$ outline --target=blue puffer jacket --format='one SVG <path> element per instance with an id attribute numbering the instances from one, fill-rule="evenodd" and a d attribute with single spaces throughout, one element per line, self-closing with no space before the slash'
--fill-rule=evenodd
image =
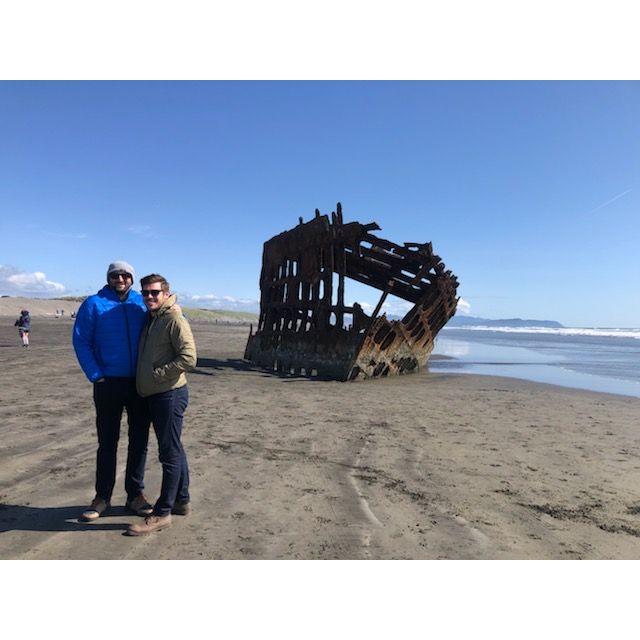
<path id="1" fill-rule="evenodd" d="M 137 362 L 137 350 L 139 338 L 147 317 L 147 311 L 140 294 L 131 289 L 126 300 L 120 301 L 118 294 L 106 285 L 98 293 L 87 298 L 79 308 L 73 330 L 73 344 L 80 366 L 91 383 L 103 377 L 135 377 Z"/>

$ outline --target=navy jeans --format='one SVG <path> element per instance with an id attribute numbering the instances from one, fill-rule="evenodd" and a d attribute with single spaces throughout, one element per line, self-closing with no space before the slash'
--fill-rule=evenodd
<path id="1" fill-rule="evenodd" d="M 128 453 L 125 477 L 125 487 L 128 501 L 142 493 L 144 486 L 144 478 L 150 422 L 150 418 L 146 402 L 137 394 L 135 378 L 123 377 L 110 377 L 99 383 L 94 383 L 93 393 L 96 410 L 96 422 L 99 446 L 97 452 L 96 479 L 96 494 L 107 502 L 110 502 L 115 484 L 117 451 L 123 408 L 127 410 L 128 434 Z"/>
<path id="2" fill-rule="evenodd" d="M 184 503 L 189 502 L 189 471 L 185 452 L 181 442 L 181 436 L 184 413 L 189 401 L 188 387 L 185 385 L 179 388 L 147 397 L 151 418 L 158 441 L 159 457 L 163 471 L 161 493 L 154 507 L 154 515 L 163 516 L 170 514 L 175 502 Z"/>

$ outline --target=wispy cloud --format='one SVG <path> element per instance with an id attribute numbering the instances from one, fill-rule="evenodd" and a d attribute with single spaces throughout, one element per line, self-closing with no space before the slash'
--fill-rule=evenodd
<path id="1" fill-rule="evenodd" d="M 194 295 L 188 294 L 180 294 L 179 299 L 184 305 L 194 304 L 208 308 L 215 309 L 257 312 L 259 309 L 259 300 L 244 298 L 238 298 L 227 295 L 220 296 L 215 294 L 198 294 Z"/>
<path id="2" fill-rule="evenodd" d="M 623 197 L 632 191 L 634 189 L 630 188 L 613 197 L 605 202 L 599 205 L 587 213 L 591 214 L 608 206 L 617 200 Z"/>
<path id="3" fill-rule="evenodd" d="M 88 235 L 83 233 L 77 234 L 79 233 L 73 233 L 55 232 L 43 230 L 42 233 L 49 236 L 65 239 L 84 239 L 88 237 Z"/>
<path id="4" fill-rule="evenodd" d="M 465 315 L 470 315 L 471 306 L 469 302 L 462 298 L 459 298 L 457 306 L 457 310 L 460 314 Z"/>
<path id="5" fill-rule="evenodd" d="M 65 286 L 58 282 L 47 280 L 45 272 L 27 272 L 5 265 L 0 265 L 0 293 L 6 295 L 19 295 L 34 296 L 60 294 L 66 290 Z"/>
<path id="6" fill-rule="evenodd" d="M 31 223 L 27 223 L 26 228 L 34 230 L 48 236 L 63 239 L 85 239 L 90 236 L 85 233 L 72 232 L 58 231 L 54 231 L 42 228 L 40 224 Z"/>
<path id="7" fill-rule="evenodd" d="M 381 312 L 389 315 L 400 316 L 404 316 L 414 305 L 407 301 L 400 299 L 392 298 L 388 298 L 383 304 L 381 308 Z"/>
<path id="8" fill-rule="evenodd" d="M 371 314 L 375 308 L 374 305 L 371 304 L 367 302 L 360 302 L 359 304 L 365 313 Z M 353 306 L 353 302 L 348 305 L 349 306 Z"/>
<path id="9" fill-rule="evenodd" d="M 150 225 L 136 224 L 138 225 L 132 225 L 127 227 L 127 231 L 137 235 L 148 237 L 156 237 L 155 233 Z"/>
<path id="10" fill-rule="evenodd" d="M 403 316 L 415 305 L 402 299 L 390 296 L 383 304 L 379 313 L 385 313 L 389 316 Z M 470 315 L 471 305 L 467 300 L 460 298 L 457 308 L 458 313 L 465 315 Z M 371 314 L 375 310 L 375 305 L 368 302 L 363 302 L 359 301 L 360 306 L 367 314 Z M 351 306 L 354 302 L 350 302 L 347 306 Z"/>
<path id="11" fill-rule="evenodd" d="M 389 316 L 404 316 L 414 305 L 411 303 L 396 297 L 389 296 L 383 304 L 378 315 L 385 313 Z M 365 301 L 357 301 L 365 312 L 370 315 L 375 309 L 375 305 Z M 347 306 L 352 306 L 355 301 L 348 302 Z"/>

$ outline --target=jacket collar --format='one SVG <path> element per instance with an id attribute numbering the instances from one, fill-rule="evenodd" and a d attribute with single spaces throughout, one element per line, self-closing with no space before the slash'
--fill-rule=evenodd
<path id="1" fill-rule="evenodd" d="M 130 287 L 127 293 L 127 295 L 122 301 L 116 291 L 114 291 L 107 283 L 98 293 L 99 296 L 106 298 L 110 300 L 117 301 L 126 302 L 132 299 L 132 293 L 134 293 L 133 287 Z"/>
<path id="2" fill-rule="evenodd" d="M 176 303 L 177 299 L 176 295 L 172 294 L 171 296 L 164 301 L 160 308 L 155 311 L 150 312 L 151 317 L 157 317 L 161 316 L 170 310 L 171 307 Z"/>

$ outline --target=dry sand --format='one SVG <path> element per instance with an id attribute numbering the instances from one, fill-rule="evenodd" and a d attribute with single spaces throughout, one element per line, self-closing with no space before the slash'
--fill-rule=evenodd
<path id="1" fill-rule="evenodd" d="M 191 467 L 193 514 L 186 518 L 175 517 L 173 528 L 140 539 L 121 535 L 135 517 L 124 514 L 123 476 L 127 431 L 123 427 L 118 480 L 112 513 L 93 524 L 79 524 L 75 518 L 93 496 L 96 439 L 90 386 L 77 365 L 70 342 L 71 320 L 40 320 L 34 323 L 31 349 L 21 349 L 16 331 L 7 321 L 0 329 L 0 558 L 171 558 L 277 558 L 300 559 L 325 558 L 640 558 L 640 450 L 637 431 L 640 415 L 640 400 L 499 378 L 424 373 L 405 377 L 348 384 L 271 375 L 251 368 L 241 360 L 248 327 L 194 324 L 200 359 L 198 370 L 190 375 L 191 402 L 186 415 L 184 439 Z M 149 451 L 147 483 L 149 497 L 156 497 L 161 475 L 154 442 Z"/>

